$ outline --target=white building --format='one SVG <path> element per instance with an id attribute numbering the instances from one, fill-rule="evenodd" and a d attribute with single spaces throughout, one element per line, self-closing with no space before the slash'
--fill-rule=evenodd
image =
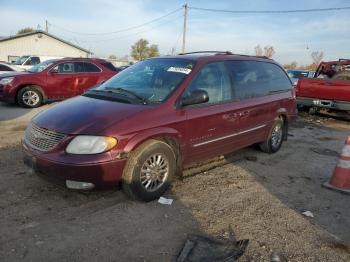
<path id="1" fill-rule="evenodd" d="M 0 39 L 0 61 L 5 61 L 10 62 L 14 61 L 18 58 L 23 55 L 30 55 L 52 57 L 90 57 L 91 52 L 78 46 L 59 38 L 44 31 L 39 30 L 37 31 L 31 32 Z"/>

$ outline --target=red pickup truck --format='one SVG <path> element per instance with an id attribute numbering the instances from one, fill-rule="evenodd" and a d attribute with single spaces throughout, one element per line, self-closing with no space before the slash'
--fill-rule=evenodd
<path id="1" fill-rule="evenodd" d="M 296 89 L 297 100 L 298 108 L 311 109 L 314 111 L 318 111 L 322 108 L 327 110 L 342 111 L 350 111 L 350 59 L 340 59 L 337 61 L 321 62 L 317 69 L 313 78 L 303 78 L 299 80 Z"/>

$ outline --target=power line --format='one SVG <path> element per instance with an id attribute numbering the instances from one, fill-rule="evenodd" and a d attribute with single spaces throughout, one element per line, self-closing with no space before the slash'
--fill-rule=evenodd
<path id="1" fill-rule="evenodd" d="M 164 15 L 149 21 L 142 24 L 114 31 L 110 32 L 96 33 L 83 33 L 72 31 L 56 25 L 52 24 L 51 25 L 60 29 L 74 34 L 85 35 L 96 36 L 103 35 L 107 35 L 112 34 L 119 33 L 136 29 L 142 27 L 160 20 L 173 14 L 181 10 L 182 8 L 182 7 L 168 13 Z"/>
<path id="2" fill-rule="evenodd" d="M 350 10 L 350 7 L 344 7 L 324 8 L 306 9 L 286 10 L 229 10 L 211 9 L 207 8 L 193 7 L 189 6 L 188 8 L 194 10 L 204 11 L 213 12 L 232 13 L 239 14 L 266 14 L 287 13 L 302 13 L 317 12 L 338 11 L 346 10 Z"/>
<path id="3" fill-rule="evenodd" d="M 155 25 L 146 30 L 139 31 L 124 35 L 111 38 L 107 39 L 101 39 L 95 40 L 97 39 L 89 40 L 84 40 L 80 39 L 80 42 L 88 43 L 103 42 L 119 39 L 120 39 L 143 33 L 148 32 L 154 30 L 154 29 L 168 24 L 178 20 L 178 19 L 183 17 L 182 15 L 180 16 L 178 16 L 173 19 L 169 20 L 167 20 L 164 22 L 160 24 Z"/>

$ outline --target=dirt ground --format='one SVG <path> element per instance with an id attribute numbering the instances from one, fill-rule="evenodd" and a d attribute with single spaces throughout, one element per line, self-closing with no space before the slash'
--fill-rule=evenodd
<path id="1" fill-rule="evenodd" d="M 246 254 L 238 261 L 271 261 L 271 256 L 276 255 L 283 261 L 350 261 L 350 196 L 322 188 L 321 184 L 329 179 L 337 162 L 339 153 L 350 130 L 350 122 L 330 118 L 302 116 L 290 128 L 288 139 L 278 153 L 270 155 L 261 152 L 252 147 L 237 152 L 228 156 L 217 158 L 185 171 L 183 180 L 176 180 L 166 196 L 174 199 L 173 205 L 167 206 L 155 202 L 145 203 L 129 201 L 120 190 L 103 190 L 84 193 L 71 191 L 46 182 L 35 175 L 29 174 L 22 163 L 19 142 L 26 124 L 33 115 L 48 106 L 35 110 L 21 110 L 0 103 L 0 261 L 174 261 L 187 237 L 192 234 L 200 234 L 222 239 L 228 237 L 227 228 L 231 225 L 238 239 L 250 239 Z M 302 211 L 311 211 L 315 217 L 311 218 L 302 215 Z"/>

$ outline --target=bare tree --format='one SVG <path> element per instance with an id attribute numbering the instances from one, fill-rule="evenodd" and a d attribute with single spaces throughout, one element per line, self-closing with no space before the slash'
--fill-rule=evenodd
<path id="1" fill-rule="evenodd" d="M 265 46 L 264 49 L 264 56 L 269 57 L 267 58 L 272 58 L 275 53 L 276 53 L 273 47 L 274 46 Z"/>
<path id="2" fill-rule="evenodd" d="M 311 53 L 311 57 L 313 61 L 314 64 L 317 65 L 321 62 L 324 57 L 324 55 L 323 51 L 319 52 L 321 51 L 315 51 Z"/>
<path id="3" fill-rule="evenodd" d="M 271 57 L 276 53 L 273 47 L 274 46 L 265 46 L 263 49 L 260 45 L 256 45 L 254 49 L 255 49 L 255 55 L 258 56 L 265 56 L 269 58 L 273 58 Z"/>
<path id="4" fill-rule="evenodd" d="M 258 56 L 263 56 L 263 50 L 260 45 L 256 45 L 254 49 L 255 49 L 255 55 Z"/>

